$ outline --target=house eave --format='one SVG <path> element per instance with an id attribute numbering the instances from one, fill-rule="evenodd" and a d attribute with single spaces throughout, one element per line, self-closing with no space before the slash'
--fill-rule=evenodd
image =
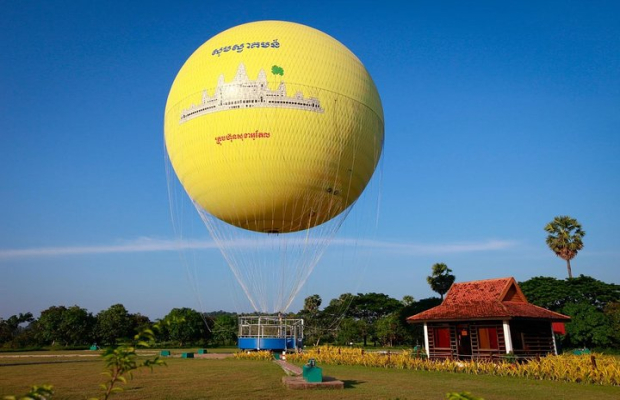
<path id="1" fill-rule="evenodd" d="M 432 323 L 453 322 L 462 322 L 485 321 L 498 321 L 510 319 L 514 317 L 504 316 L 492 316 L 490 317 L 463 318 L 451 318 L 429 319 L 417 319 L 413 320 L 407 319 L 407 323 Z"/>

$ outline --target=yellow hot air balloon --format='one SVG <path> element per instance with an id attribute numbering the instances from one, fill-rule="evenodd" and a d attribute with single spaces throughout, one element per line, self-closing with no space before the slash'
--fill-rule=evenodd
<path id="1" fill-rule="evenodd" d="M 265 21 L 245 24 L 222 32 L 203 44 L 183 65 L 171 88 L 165 111 L 165 142 L 169 157 L 176 173 L 190 197 L 208 213 L 232 225 L 259 232 L 280 233 L 293 232 L 322 224 L 342 212 L 358 198 L 371 177 L 380 157 L 383 141 L 383 111 L 377 90 L 369 74 L 356 56 L 337 40 L 313 28 L 289 22 Z"/>
<path id="2" fill-rule="evenodd" d="M 164 125 L 165 143 L 170 162 L 180 182 L 198 210 L 255 309 L 266 311 L 269 307 L 253 293 L 277 292 L 281 300 L 274 301 L 273 310 L 283 311 L 290 303 L 339 227 L 351 206 L 357 200 L 372 177 L 382 152 L 384 137 L 384 119 L 380 98 L 372 78 L 358 58 L 340 42 L 321 31 L 295 23 L 279 21 L 260 21 L 233 27 L 213 37 L 196 50 L 185 63 L 174 80 L 166 105 Z M 276 261 L 266 261 L 258 255 L 238 255 L 245 248 L 272 248 L 274 252 L 293 249 L 295 256 L 275 255 Z M 251 232 L 253 240 L 264 240 L 264 236 L 277 236 L 275 244 L 257 246 L 240 240 L 236 230 Z M 279 276 L 264 272 L 265 265 L 276 263 L 272 270 L 285 271 Z M 266 282 L 275 282 L 277 289 L 268 289 L 258 278 Z M 245 265 L 254 265 L 250 272 L 244 272 Z"/>

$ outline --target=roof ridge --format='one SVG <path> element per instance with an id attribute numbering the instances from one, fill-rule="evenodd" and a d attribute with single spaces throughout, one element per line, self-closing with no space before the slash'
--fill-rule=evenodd
<path id="1" fill-rule="evenodd" d="M 513 277 L 505 277 L 501 278 L 492 278 L 476 280 L 461 282 L 453 283 L 456 284 L 472 283 L 479 282 L 498 281 L 514 279 Z"/>

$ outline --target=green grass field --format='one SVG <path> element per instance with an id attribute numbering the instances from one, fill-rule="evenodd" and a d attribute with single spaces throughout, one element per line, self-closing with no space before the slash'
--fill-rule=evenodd
<path id="1" fill-rule="evenodd" d="M 276 363 L 228 358 L 224 359 L 193 359 L 167 358 L 168 367 L 156 367 L 152 373 L 147 370 L 134 373 L 134 379 L 125 386 L 126 391 L 113 398 L 124 399 L 271 399 L 275 398 L 298 399 L 366 399 L 443 399 L 448 391 L 467 391 L 487 399 L 620 399 L 620 388 L 509 378 L 460 374 L 341 366 L 322 366 L 325 375 L 333 376 L 345 382 L 345 389 L 338 391 L 309 390 L 301 391 L 285 389 L 281 382 L 284 373 Z M 26 393 L 31 385 L 49 383 L 55 387 L 55 399 L 84 399 L 99 394 L 98 384 L 104 382 L 103 363 L 95 352 L 25 353 L 28 357 L 15 357 L 23 354 L 0 354 L 0 397 L 11 394 L 20 395 Z"/>

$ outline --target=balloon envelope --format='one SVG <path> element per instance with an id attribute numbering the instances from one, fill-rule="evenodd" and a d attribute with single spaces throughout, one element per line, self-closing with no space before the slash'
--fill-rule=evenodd
<path id="1" fill-rule="evenodd" d="M 289 22 L 263 21 L 241 25 L 220 33 L 201 46 L 183 65 L 171 88 L 165 111 L 165 143 L 170 161 L 181 183 L 195 204 L 211 216 L 237 227 L 262 233 L 283 233 L 299 231 L 323 224 L 343 212 L 358 198 L 371 178 L 380 157 L 383 145 L 383 111 L 377 90 L 369 74 L 356 56 L 337 40 L 313 28 Z"/>

